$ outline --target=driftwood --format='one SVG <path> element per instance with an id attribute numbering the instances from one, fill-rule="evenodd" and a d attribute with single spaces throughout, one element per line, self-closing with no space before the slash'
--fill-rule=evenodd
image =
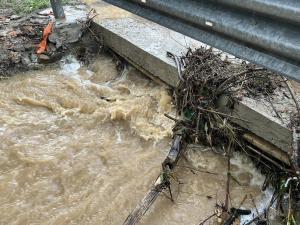
<path id="1" fill-rule="evenodd" d="M 162 164 L 162 171 L 154 184 L 150 189 L 142 200 L 130 214 L 126 219 L 123 225 L 132 225 L 137 224 L 155 201 L 159 195 L 164 189 L 168 188 L 172 199 L 173 200 L 171 191 L 170 186 L 170 174 L 175 167 L 178 161 L 181 154 L 182 148 L 182 135 L 175 135 L 173 138 L 173 142 L 170 150 L 166 158 Z"/>
<path id="2" fill-rule="evenodd" d="M 170 150 L 168 155 L 162 164 L 163 170 L 170 169 L 170 170 L 174 169 L 175 166 L 179 158 L 181 152 L 182 146 L 182 136 L 180 135 L 175 135 L 174 139 L 173 140 L 172 146 Z"/>
<path id="3" fill-rule="evenodd" d="M 130 225 L 137 224 L 145 213 L 147 212 L 150 207 L 154 202 L 157 198 L 161 192 L 165 188 L 163 184 L 162 179 L 159 177 L 155 183 L 156 183 L 148 192 L 144 198 L 142 200 L 131 213 L 126 219 L 123 225 Z"/>
<path id="4" fill-rule="evenodd" d="M 248 132 L 244 134 L 243 137 L 245 140 L 264 152 L 269 155 L 271 155 L 275 158 L 279 160 L 289 166 L 290 166 L 290 162 L 288 154 L 280 149 L 274 145 L 252 133 L 251 133 Z"/>

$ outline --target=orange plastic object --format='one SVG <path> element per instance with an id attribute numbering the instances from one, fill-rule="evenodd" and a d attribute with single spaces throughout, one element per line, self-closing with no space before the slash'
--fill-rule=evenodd
<path id="1" fill-rule="evenodd" d="M 40 54 L 44 53 L 47 49 L 47 40 L 49 36 L 52 32 L 53 24 L 53 22 L 49 22 L 47 26 L 44 28 L 42 41 L 40 42 L 37 52 L 37 54 Z"/>

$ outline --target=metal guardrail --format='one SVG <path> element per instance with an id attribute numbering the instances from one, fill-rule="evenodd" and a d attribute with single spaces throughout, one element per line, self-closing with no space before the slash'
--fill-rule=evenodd
<path id="1" fill-rule="evenodd" d="M 184 0 L 103 0 L 120 7 L 174 30 L 217 48 L 253 63 L 266 67 L 283 75 L 300 81 L 300 0 Z"/>

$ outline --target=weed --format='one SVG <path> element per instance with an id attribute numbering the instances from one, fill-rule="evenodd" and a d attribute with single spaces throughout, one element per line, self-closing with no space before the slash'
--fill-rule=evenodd
<path id="1" fill-rule="evenodd" d="M 11 8 L 15 14 L 19 14 L 22 15 L 30 13 L 35 10 L 45 8 L 50 7 L 50 1 L 48 0 L 0 0 L 0 8 Z M 70 2 L 70 0 L 62 0 L 63 4 Z"/>

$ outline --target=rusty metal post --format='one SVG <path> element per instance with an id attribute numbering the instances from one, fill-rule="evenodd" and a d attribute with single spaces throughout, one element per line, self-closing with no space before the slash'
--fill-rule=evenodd
<path id="1" fill-rule="evenodd" d="M 63 9 L 61 0 L 50 0 L 54 15 L 56 19 L 64 19 L 65 17 L 64 9 Z"/>

